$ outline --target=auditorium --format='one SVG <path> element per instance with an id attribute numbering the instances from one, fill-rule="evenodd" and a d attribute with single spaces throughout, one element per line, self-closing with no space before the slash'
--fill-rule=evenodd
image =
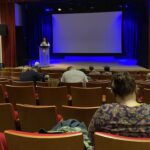
<path id="1" fill-rule="evenodd" d="M 0 150 L 102 150 L 134 150 L 150 150 L 150 44 L 150 0 L 0 0 Z"/>

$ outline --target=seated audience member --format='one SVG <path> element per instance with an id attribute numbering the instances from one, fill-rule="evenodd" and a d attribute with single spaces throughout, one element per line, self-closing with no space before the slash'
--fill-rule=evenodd
<path id="1" fill-rule="evenodd" d="M 127 73 L 119 73 L 121 74 L 116 74 L 113 76 L 112 85 L 112 90 L 115 96 L 116 102 L 116 103 L 109 104 L 105 104 L 103 105 L 97 110 L 92 119 L 89 126 L 89 134 L 92 140 L 93 145 L 94 144 L 93 135 L 96 131 L 104 132 L 121 135 L 123 136 L 136 137 L 150 137 L 150 118 L 149 120 L 150 112 L 150 105 L 142 103 L 137 103 L 136 98 L 136 84 L 133 78 Z"/>
<path id="2" fill-rule="evenodd" d="M 33 68 L 34 69 L 38 70 L 37 71 L 37 72 L 41 72 L 40 62 L 39 64 L 39 62 L 35 62 Z"/>
<path id="3" fill-rule="evenodd" d="M 35 84 L 36 82 L 37 81 L 45 81 L 44 75 L 37 72 L 37 70 L 30 67 L 24 67 L 22 73 L 20 75 L 20 80 L 23 81 L 34 81 Z"/>
<path id="4" fill-rule="evenodd" d="M 87 73 L 86 69 L 84 68 L 80 68 L 82 69 L 78 69 L 81 71 L 85 74 Z"/>
<path id="5" fill-rule="evenodd" d="M 89 72 L 90 70 L 89 75 L 100 75 L 100 72 L 96 71 L 94 67 L 93 66 L 89 66 Z"/>
<path id="6" fill-rule="evenodd" d="M 111 73 L 110 68 L 109 66 L 104 66 L 104 72 L 101 74 L 106 75 L 112 75 L 112 71 Z"/>
<path id="7" fill-rule="evenodd" d="M 78 70 L 82 71 L 85 75 L 87 74 L 87 70 L 84 68 L 82 68 Z M 92 80 L 90 76 L 87 75 L 87 80 L 90 81 Z M 86 86 L 85 84 L 84 86 Z"/>
<path id="8" fill-rule="evenodd" d="M 146 81 L 149 82 L 150 82 L 150 73 L 147 73 L 146 77 Z"/>
<path id="9" fill-rule="evenodd" d="M 66 72 L 64 72 L 61 78 L 61 82 L 70 83 L 71 83 L 84 82 L 82 83 L 88 82 L 87 76 L 81 71 L 76 69 L 75 67 L 71 66 L 69 67 L 68 67 Z"/>

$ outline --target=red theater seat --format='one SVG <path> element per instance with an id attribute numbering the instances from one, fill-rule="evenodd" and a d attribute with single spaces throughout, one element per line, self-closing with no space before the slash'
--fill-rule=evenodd
<path id="1" fill-rule="evenodd" d="M 106 150 L 110 150 L 108 149 L 113 150 L 149 150 L 150 148 L 150 138 L 139 138 L 127 137 L 115 135 L 107 133 L 97 132 L 96 132 L 94 136 L 95 140 L 95 150 L 101 150 L 99 149 Z"/>
<path id="2" fill-rule="evenodd" d="M 29 133 L 17 131 L 9 130 L 10 131 L 5 131 L 6 140 L 8 145 L 9 150 L 47 150 L 84 150 L 83 139 L 82 133 L 74 133 L 56 134 L 47 134 Z"/>
<path id="3" fill-rule="evenodd" d="M 0 150 L 8 150 L 8 149 L 5 137 L 4 133 L 0 133 Z"/>

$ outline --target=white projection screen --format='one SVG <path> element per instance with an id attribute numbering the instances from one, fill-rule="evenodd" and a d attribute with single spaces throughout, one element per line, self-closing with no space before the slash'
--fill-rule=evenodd
<path id="1" fill-rule="evenodd" d="M 53 33 L 53 53 L 58 54 L 81 54 L 79 53 L 86 54 L 121 54 L 122 52 L 122 12 L 120 11 L 116 11 L 115 12 L 111 12 L 89 13 L 84 13 L 62 14 L 54 14 L 52 15 Z"/>

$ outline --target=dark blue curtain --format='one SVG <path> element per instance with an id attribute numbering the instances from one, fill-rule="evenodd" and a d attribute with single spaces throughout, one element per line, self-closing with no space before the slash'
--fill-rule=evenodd
<path id="1" fill-rule="evenodd" d="M 27 36 L 26 34 L 26 36 L 28 49 L 29 59 L 34 60 L 32 59 L 37 60 L 39 57 L 39 46 L 41 42 L 43 37 L 46 37 L 51 44 L 51 14 L 44 12 L 33 11 L 29 10 L 31 11 L 27 12 L 26 19 L 26 23 L 25 28 Z"/>
<path id="2" fill-rule="evenodd" d="M 125 57 L 129 58 L 133 59 L 131 58 L 137 59 L 138 64 L 142 66 L 147 67 L 148 63 L 147 53 L 148 39 L 148 20 L 146 8 L 144 5 L 133 7 L 131 5 L 123 11 L 123 45 L 124 53 Z"/>
<path id="3" fill-rule="evenodd" d="M 139 36 L 138 25 L 138 18 L 137 14 L 134 13 L 136 12 L 124 11 L 123 18 L 123 47 L 125 56 L 129 58 L 136 58 L 137 56 L 138 40 Z"/>

